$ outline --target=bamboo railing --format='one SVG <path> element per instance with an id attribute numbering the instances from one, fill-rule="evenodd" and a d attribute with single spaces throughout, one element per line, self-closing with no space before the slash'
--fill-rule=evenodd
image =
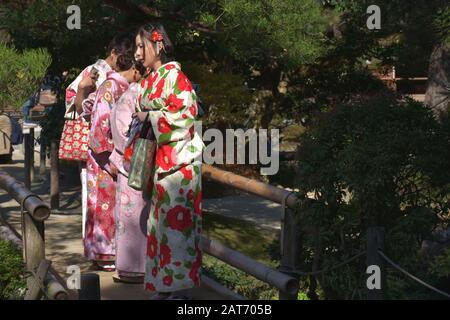
<path id="1" fill-rule="evenodd" d="M 21 243 L 26 271 L 28 273 L 25 300 L 39 300 L 44 294 L 50 299 L 66 300 L 70 298 L 65 283 L 59 275 L 51 266 L 51 262 L 45 259 L 45 220 L 49 218 L 50 214 L 50 209 L 38 196 L 34 194 L 22 184 L 6 173 L 0 170 L 0 188 L 5 190 L 9 195 L 21 205 L 22 213 L 21 221 L 22 237 L 14 231 L 10 225 L 9 239 L 14 239 L 16 243 Z"/>
<path id="2" fill-rule="evenodd" d="M 202 168 L 202 177 L 206 179 L 220 183 L 226 186 L 241 190 L 272 201 L 282 205 L 282 211 L 280 215 L 281 225 L 281 270 L 295 270 L 297 263 L 298 238 L 296 229 L 294 223 L 294 209 L 297 201 L 296 196 L 290 191 L 279 188 L 229 172 L 214 167 L 203 163 Z M 203 238 L 202 243 L 203 250 L 208 254 L 217 258 L 236 268 L 249 274 L 265 282 L 279 290 L 279 299 L 296 300 L 297 298 L 299 287 L 297 278 L 288 272 L 283 273 L 277 270 L 273 269 L 223 245 L 214 240 Z"/>

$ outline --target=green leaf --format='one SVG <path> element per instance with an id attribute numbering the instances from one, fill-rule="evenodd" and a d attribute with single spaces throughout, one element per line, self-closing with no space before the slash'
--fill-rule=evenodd
<path id="1" fill-rule="evenodd" d="M 181 280 L 185 278 L 185 275 L 183 274 L 177 274 L 173 277 L 179 280 Z"/>
<path id="2" fill-rule="evenodd" d="M 191 236 L 192 232 L 192 228 L 189 228 L 183 231 L 183 235 L 187 238 L 189 238 Z"/>
<path id="3" fill-rule="evenodd" d="M 171 205 L 170 204 L 170 197 L 167 191 L 164 192 L 163 204 Z"/>
<path id="4" fill-rule="evenodd" d="M 181 182 L 181 186 L 189 185 L 191 181 L 187 179 L 183 178 Z"/>
<path id="5" fill-rule="evenodd" d="M 196 174 L 200 174 L 200 170 L 199 166 L 193 166 L 194 171 Z"/>
<path id="6" fill-rule="evenodd" d="M 180 90 L 178 84 L 178 80 L 175 84 L 174 89 L 174 93 L 175 95 L 179 95 L 182 91 Z"/>
<path id="7" fill-rule="evenodd" d="M 174 200 L 177 202 L 181 203 L 185 202 L 186 199 L 183 197 L 178 197 Z"/>
<path id="8" fill-rule="evenodd" d="M 163 234 L 162 241 L 163 244 L 167 244 L 168 242 L 168 238 L 166 234 Z"/>
<path id="9" fill-rule="evenodd" d="M 184 263 L 184 266 L 189 269 L 192 268 L 192 262 L 188 261 Z"/>
<path id="10" fill-rule="evenodd" d="M 188 150 L 193 153 L 197 151 L 198 149 L 194 146 L 192 145 L 188 147 Z"/>
<path id="11" fill-rule="evenodd" d="M 196 256 L 196 252 L 194 248 L 190 247 L 188 247 L 187 250 L 188 254 L 192 256 Z"/>
<path id="12" fill-rule="evenodd" d="M 174 273 L 173 270 L 166 268 L 164 268 L 164 271 L 167 275 L 172 276 L 173 276 Z"/>
<path id="13" fill-rule="evenodd" d="M 159 143 L 165 143 L 169 141 L 170 141 L 172 133 L 170 131 L 169 133 L 165 133 L 160 135 L 159 138 Z"/>

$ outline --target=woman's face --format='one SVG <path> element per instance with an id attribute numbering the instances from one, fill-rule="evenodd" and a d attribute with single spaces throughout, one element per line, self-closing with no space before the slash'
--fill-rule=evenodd
<path id="1" fill-rule="evenodd" d="M 147 68 L 149 67 L 151 68 L 159 59 L 159 57 L 157 56 L 153 47 L 149 41 L 143 38 L 142 39 L 140 35 L 137 35 L 135 39 L 136 49 L 135 56 L 137 61 L 142 61 L 143 66 Z"/>

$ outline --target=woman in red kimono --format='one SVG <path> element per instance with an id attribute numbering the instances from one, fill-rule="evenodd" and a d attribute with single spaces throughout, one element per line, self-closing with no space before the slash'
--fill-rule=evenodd
<path id="1" fill-rule="evenodd" d="M 115 223 L 114 216 L 115 194 L 115 179 L 117 172 L 117 168 L 109 162 L 109 157 L 114 148 L 109 120 L 111 110 L 124 92 L 128 89 L 129 83 L 139 81 L 140 75 L 134 64 L 134 56 L 132 51 L 117 57 L 117 71 L 108 71 L 106 81 L 101 84 L 96 94 L 91 115 L 91 126 L 88 143 L 89 147 L 87 165 L 87 180 L 88 194 L 86 228 L 86 235 L 84 239 L 84 246 L 85 256 L 91 260 L 101 269 L 109 271 L 114 270 L 115 248 Z"/>

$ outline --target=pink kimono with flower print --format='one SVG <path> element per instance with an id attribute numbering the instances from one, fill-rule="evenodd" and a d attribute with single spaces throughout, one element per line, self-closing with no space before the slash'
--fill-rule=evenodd
<path id="1" fill-rule="evenodd" d="M 113 71 L 108 73 L 106 81 L 102 83 L 97 92 L 91 116 L 91 126 L 88 143 L 89 147 L 87 165 L 87 179 L 88 195 L 86 227 L 86 235 L 84 239 L 85 256 L 92 260 L 111 260 L 115 253 L 115 221 L 114 217 L 115 195 L 115 188 L 116 184 L 110 173 L 110 164 L 109 157 L 114 148 L 109 121 L 111 109 L 113 108 L 120 97 L 126 90 L 129 86 L 127 80 L 117 73 Z"/>
<path id="2" fill-rule="evenodd" d="M 138 84 L 132 83 L 112 110 L 110 117 L 111 131 L 114 144 L 114 149 L 109 159 L 112 164 L 118 169 L 116 192 L 115 218 L 116 226 L 116 269 L 120 275 L 131 276 L 143 276 L 145 272 L 147 235 L 147 221 L 149 212 L 148 203 L 143 197 L 142 191 L 136 190 L 128 186 L 128 174 L 127 170 L 124 166 L 124 152 L 126 143 L 128 139 L 127 133 L 132 120 L 132 115 L 136 110 L 138 88 Z"/>

